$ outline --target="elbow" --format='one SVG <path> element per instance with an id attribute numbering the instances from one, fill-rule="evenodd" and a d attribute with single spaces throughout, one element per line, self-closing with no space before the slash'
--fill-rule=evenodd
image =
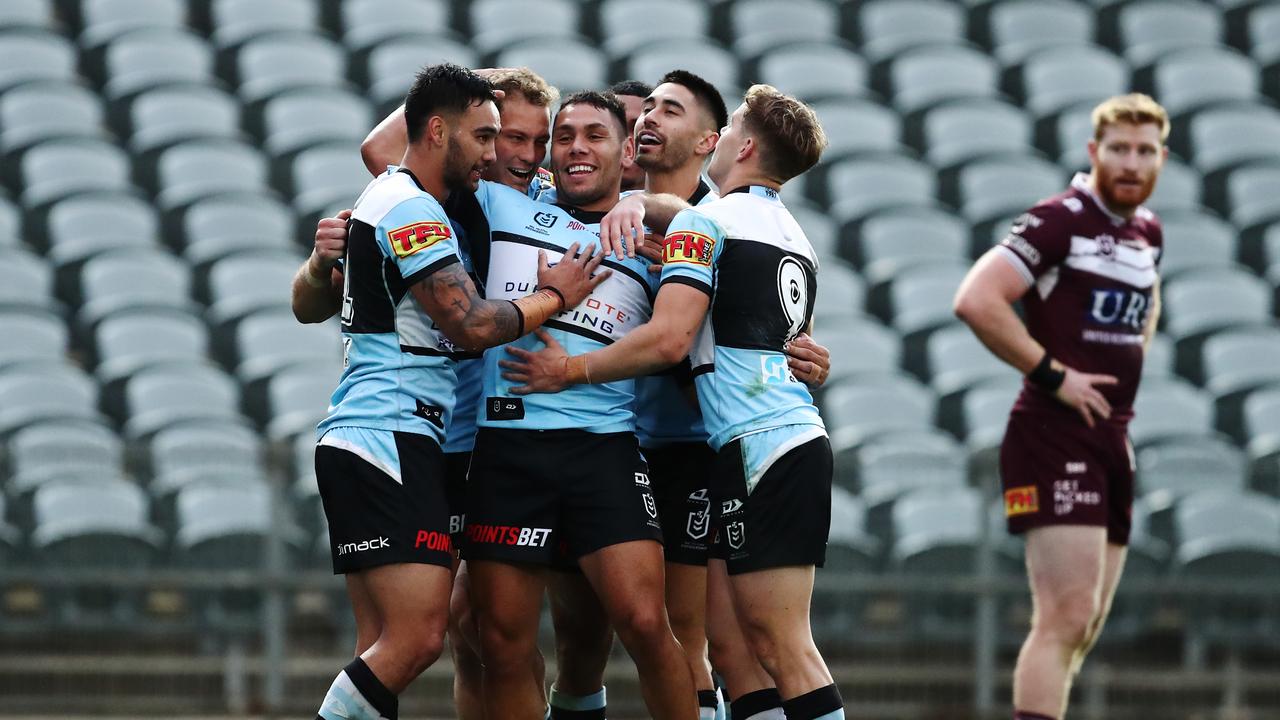
<path id="1" fill-rule="evenodd" d="M 377 139 L 374 134 L 371 134 L 362 141 L 360 148 L 360 154 L 363 162 L 367 170 L 375 177 L 381 174 L 385 169 L 385 165 L 380 163 L 382 154 L 379 150 Z"/>
<path id="2" fill-rule="evenodd" d="M 956 318 L 967 324 L 972 324 L 978 312 L 977 304 L 972 296 L 967 293 L 962 292 L 957 294 L 953 301 L 952 309 Z"/>
<path id="3" fill-rule="evenodd" d="M 656 344 L 656 348 L 658 357 L 664 365 L 669 366 L 679 363 L 687 356 L 691 345 L 691 338 L 669 337 L 669 335 Z"/>

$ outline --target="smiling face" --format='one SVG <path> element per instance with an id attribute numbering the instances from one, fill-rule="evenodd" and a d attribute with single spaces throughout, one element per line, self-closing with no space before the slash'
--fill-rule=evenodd
<path id="1" fill-rule="evenodd" d="M 472 104 L 466 111 L 457 115 L 457 119 L 450 123 L 443 177 L 445 186 L 451 191 L 476 191 L 480 180 L 495 160 L 495 142 L 500 126 L 498 111 L 492 100 Z"/>
<path id="2" fill-rule="evenodd" d="M 1153 123 L 1137 124 L 1118 122 L 1109 124 L 1102 129 L 1100 139 L 1089 142 L 1089 154 L 1098 193 L 1105 204 L 1116 213 L 1127 216 L 1151 196 L 1168 151 L 1161 141 L 1159 127 Z"/>
<path id="3" fill-rule="evenodd" d="M 659 85 L 643 103 L 643 108 L 635 127 L 636 163 L 648 171 L 669 171 L 684 166 L 694 154 L 699 142 L 716 130 L 710 126 L 714 123 L 700 107 L 694 94 L 684 86 L 670 82 Z"/>
<path id="4" fill-rule="evenodd" d="M 504 99 L 500 113 L 501 119 L 501 129 L 495 141 L 496 158 L 484 175 L 485 179 L 506 185 L 521 192 L 527 192 L 529 183 L 546 156 L 550 124 L 548 108 L 535 105 L 517 93 Z"/>
<path id="5" fill-rule="evenodd" d="M 584 103 L 565 105 L 557 114 L 552 134 L 552 168 L 555 175 L 558 197 L 563 202 L 587 210 L 606 210 L 616 204 L 620 188 L 624 152 L 631 145 L 616 117 L 608 110 Z"/>

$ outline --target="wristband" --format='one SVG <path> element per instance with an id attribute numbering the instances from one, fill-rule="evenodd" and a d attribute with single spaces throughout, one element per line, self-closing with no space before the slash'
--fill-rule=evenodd
<path id="1" fill-rule="evenodd" d="M 328 287 L 330 283 L 327 279 L 315 275 L 312 271 L 309 259 L 304 266 L 304 280 L 310 287 L 318 289 Z"/>
<path id="2" fill-rule="evenodd" d="M 1053 368 L 1051 355 L 1047 351 L 1037 366 L 1026 376 L 1031 383 L 1051 392 L 1056 392 L 1061 386 L 1065 379 L 1065 371 Z"/>
<path id="3" fill-rule="evenodd" d="M 566 309 L 567 305 L 565 297 L 562 292 L 553 286 L 549 285 L 545 285 L 536 289 L 541 290 L 545 290 L 554 293 L 559 299 L 561 310 Z"/>

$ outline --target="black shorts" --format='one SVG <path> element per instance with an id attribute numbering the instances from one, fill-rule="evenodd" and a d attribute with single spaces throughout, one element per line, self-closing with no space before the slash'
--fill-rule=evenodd
<path id="1" fill-rule="evenodd" d="M 663 531 L 664 554 L 667 562 L 705 567 L 711 542 L 711 503 L 708 485 L 714 468 L 716 453 L 704 442 L 686 442 L 641 450 L 649 466 L 649 473 Z"/>
<path id="2" fill-rule="evenodd" d="M 394 563 L 421 563 L 452 567 L 453 545 L 449 535 L 450 512 L 445 487 L 445 465 L 440 448 L 432 438 L 421 434 L 393 432 L 403 482 L 397 482 L 385 472 L 350 450 L 318 444 L 315 451 L 316 478 L 328 525 L 334 573 L 341 574 Z"/>
<path id="3" fill-rule="evenodd" d="M 461 546 L 463 528 L 465 524 L 465 498 L 467 478 L 471 459 L 471 452 L 444 453 L 445 473 L 445 489 L 450 509 L 449 530 L 455 549 Z"/>
<path id="4" fill-rule="evenodd" d="M 724 560 L 730 575 L 787 566 L 823 565 L 830 526 L 833 461 L 828 437 L 822 436 L 804 443 L 785 453 L 770 465 L 749 495 L 739 439 L 723 445 L 717 456 L 716 470 L 712 477 L 713 522 L 717 535 L 712 556 Z"/>
<path id="5" fill-rule="evenodd" d="M 477 435 L 467 487 L 467 519 L 463 552 L 465 559 L 552 565 L 558 550 L 575 560 L 605 547 L 635 540 L 662 540 L 656 504 L 650 490 L 647 468 L 633 433 L 600 434 L 574 429 L 540 431 L 481 428 Z"/>

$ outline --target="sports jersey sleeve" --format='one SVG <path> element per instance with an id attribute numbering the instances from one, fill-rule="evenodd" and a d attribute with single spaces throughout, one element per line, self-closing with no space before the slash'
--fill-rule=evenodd
<path id="1" fill-rule="evenodd" d="M 1047 203 L 1035 207 L 1014 220 L 1010 232 L 999 245 L 1003 253 L 1029 284 L 1033 283 L 1042 275 L 1065 260 L 1070 252 L 1070 211 Z"/>
<path id="2" fill-rule="evenodd" d="M 394 262 L 407 285 L 413 285 L 441 268 L 460 261 L 457 242 L 447 217 L 439 205 L 424 198 L 411 198 L 400 203 L 385 215 L 377 229 L 377 240 L 385 256 Z"/>
<path id="3" fill-rule="evenodd" d="M 723 228 L 709 217 L 692 209 L 687 209 L 678 213 L 670 224 L 663 243 L 663 269 L 661 277 L 661 284 L 674 283 L 685 284 L 711 294 L 714 286 L 713 266 L 723 250 L 725 235 Z"/>

